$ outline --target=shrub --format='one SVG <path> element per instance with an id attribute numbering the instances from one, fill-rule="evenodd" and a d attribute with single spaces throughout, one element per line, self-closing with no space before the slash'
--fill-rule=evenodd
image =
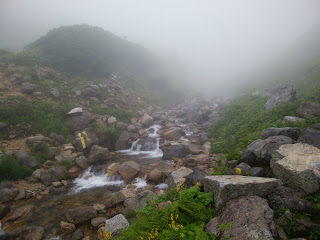
<path id="1" fill-rule="evenodd" d="M 66 167 L 68 170 L 72 167 L 75 166 L 75 162 L 67 161 L 68 160 L 63 160 L 59 162 L 58 165 L 62 167 Z"/>
<path id="2" fill-rule="evenodd" d="M 4 159 L 0 161 L 0 181 L 9 180 L 17 180 L 22 179 L 32 174 L 32 170 L 21 165 L 17 159 L 16 159 L 11 155 L 4 154 Z"/>

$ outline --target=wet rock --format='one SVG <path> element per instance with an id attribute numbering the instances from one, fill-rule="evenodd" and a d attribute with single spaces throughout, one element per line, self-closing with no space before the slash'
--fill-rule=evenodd
<path id="1" fill-rule="evenodd" d="M 73 209 L 69 209 L 66 214 L 66 217 L 69 222 L 76 224 L 87 222 L 93 218 L 97 217 L 97 211 L 91 206 L 83 206 L 85 207 L 81 207 Z"/>
<path id="2" fill-rule="evenodd" d="M 10 236 L 14 239 L 17 240 L 41 240 L 43 239 L 44 229 L 43 227 L 29 226 L 27 227 L 22 227 L 16 228 L 10 231 L 8 234 Z"/>
<path id="3" fill-rule="evenodd" d="M 257 196 L 246 196 L 233 200 L 229 201 L 219 216 L 213 219 L 208 223 L 206 227 L 206 231 L 216 233 L 220 233 L 219 224 L 226 224 L 232 222 L 231 227 L 223 232 L 221 232 L 222 238 L 229 236 L 233 239 L 246 239 L 242 234 L 247 234 L 255 230 L 258 231 L 262 229 L 265 229 L 271 233 L 273 237 L 277 237 L 277 232 L 275 224 L 273 220 L 273 213 L 272 209 L 268 205 L 267 200 Z"/>
<path id="4" fill-rule="evenodd" d="M 67 119 L 66 124 L 71 130 L 75 131 L 79 131 L 89 127 L 95 120 L 95 116 L 91 113 L 87 111 L 83 111 L 81 115 L 75 115 L 71 116 Z"/>
<path id="5" fill-rule="evenodd" d="M 119 163 L 114 163 L 110 164 L 106 169 L 106 173 L 109 175 L 107 176 L 114 176 L 118 175 L 118 168 L 122 165 Z"/>
<path id="6" fill-rule="evenodd" d="M 281 186 L 275 189 L 269 194 L 268 199 L 270 206 L 272 209 L 276 210 L 280 208 L 285 209 L 287 209 L 293 212 L 307 213 L 308 214 L 313 215 L 317 214 L 317 209 L 315 204 L 316 203 L 305 200 L 302 194 L 298 192 L 294 189 L 283 186 Z"/>
<path id="7" fill-rule="evenodd" d="M 296 100 L 296 90 L 294 86 L 290 84 L 285 84 L 273 90 L 272 91 L 270 96 L 269 96 L 267 101 L 264 107 L 266 111 L 267 110 L 271 109 L 279 105 L 284 104 L 288 102 L 292 102 L 292 101 Z"/>
<path id="8" fill-rule="evenodd" d="M 21 89 L 23 93 L 32 94 L 35 90 L 35 85 L 28 82 L 24 83 L 22 83 L 21 88 Z"/>
<path id="9" fill-rule="evenodd" d="M 98 228 L 102 223 L 104 226 L 105 221 L 107 220 L 106 217 L 95 217 L 97 218 L 94 218 L 91 220 L 91 224 L 94 228 Z"/>
<path id="10" fill-rule="evenodd" d="M 115 147 L 116 150 L 121 150 L 128 149 L 130 145 L 129 142 L 133 140 L 134 139 L 139 137 L 138 134 L 127 132 L 129 131 L 124 130 L 121 134 L 119 138 L 116 142 Z"/>
<path id="11" fill-rule="evenodd" d="M 298 142 L 305 143 L 311 145 L 320 149 L 320 131 L 309 127 L 310 128 L 305 129 L 301 135 L 298 140 Z"/>
<path id="12" fill-rule="evenodd" d="M 126 183 L 130 183 L 133 179 L 137 177 L 140 171 L 140 165 L 134 161 L 125 161 L 118 169 L 118 171 L 119 173 Z"/>
<path id="13" fill-rule="evenodd" d="M 281 179 L 287 186 L 303 191 L 306 195 L 311 194 L 319 190 L 320 162 L 320 149 L 307 144 L 298 143 L 296 144 L 292 144 L 282 145 L 273 155 L 271 162 L 271 168 L 273 172 L 276 177 Z"/>
<path id="14" fill-rule="evenodd" d="M 193 170 L 189 168 L 183 167 L 182 167 L 176 171 L 174 171 L 169 175 L 168 180 L 168 184 L 169 188 L 174 188 L 176 187 L 178 183 L 182 182 L 184 183 L 186 179 L 186 178 L 189 174 L 193 172 Z"/>
<path id="15" fill-rule="evenodd" d="M 289 137 L 296 141 L 301 133 L 301 129 L 297 128 L 288 127 L 280 128 L 275 128 L 271 127 L 271 128 L 264 129 L 261 133 L 261 136 L 266 139 L 267 138 L 271 136 L 278 136 L 280 135 Z"/>
<path id="16" fill-rule="evenodd" d="M 72 116 L 78 116 L 82 114 L 83 110 L 81 107 L 77 107 L 72 109 L 66 114 L 71 117 Z"/>
<path id="17" fill-rule="evenodd" d="M 83 237 L 84 236 L 82 230 L 81 229 L 77 229 L 73 234 L 70 240 L 81 240 Z"/>
<path id="18" fill-rule="evenodd" d="M 95 132 L 90 128 L 87 128 L 82 131 L 78 131 L 75 133 L 75 137 L 74 142 L 77 150 L 81 152 L 84 151 L 88 152 L 91 148 L 93 145 L 97 145 L 99 142 L 99 140 Z"/>
<path id="19" fill-rule="evenodd" d="M 95 165 L 99 163 L 104 163 L 109 160 L 110 160 L 111 156 L 110 152 L 109 152 L 108 148 L 104 148 L 97 145 L 93 145 L 90 151 L 90 154 L 88 158 L 89 162 L 91 165 Z"/>
<path id="20" fill-rule="evenodd" d="M 315 103 L 311 103 L 303 102 L 300 106 L 298 110 L 297 109 L 297 114 L 298 116 L 303 118 L 309 116 L 320 116 L 320 104 Z"/>
<path id="21" fill-rule="evenodd" d="M 148 137 L 144 137 L 140 139 L 139 140 L 135 146 L 134 148 L 133 146 L 133 150 L 139 150 L 137 149 L 139 146 L 140 151 L 152 151 L 156 149 L 156 145 L 157 141 L 155 138 Z"/>
<path id="22" fill-rule="evenodd" d="M 265 140 L 257 140 L 253 142 L 249 145 L 248 146 L 240 159 L 240 162 L 244 162 L 251 166 L 251 167 L 258 166 L 260 167 L 269 166 L 271 158 L 272 158 L 272 153 L 278 149 L 280 145 L 287 144 L 292 144 L 294 141 L 290 138 L 286 136 L 273 136 L 271 137 L 270 137 Z"/>
<path id="23" fill-rule="evenodd" d="M 114 217 L 107 220 L 106 219 L 105 226 L 105 232 L 106 234 L 110 232 L 112 236 L 116 237 L 117 236 L 119 235 L 120 231 L 120 230 L 124 230 L 128 228 L 129 227 L 129 223 L 126 219 L 122 214 L 119 214 L 115 216 Z"/>
<path id="24" fill-rule="evenodd" d="M 33 156 L 26 152 L 22 150 L 19 150 L 15 155 L 17 159 L 21 162 L 21 164 L 28 168 L 33 169 L 37 168 L 38 164 L 36 160 Z"/>
<path id="25" fill-rule="evenodd" d="M 164 180 L 165 174 L 161 171 L 157 169 L 154 169 L 148 173 L 146 179 L 151 182 L 158 184 L 163 182 Z"/>
<path id="26" fill-rule="evenodd" d="M 145 127 L 148 127 L 152 125 L 154 121 L 154 119 L 147 114 L 144 115 L 144 116 L 139 119 L 141 120 L 139 120 L 141 124 Z"/>
<path id="27" fill-rule="evenodd" d="M 71 167 L 68 171 L 68 173 L 67 173 L 69 178 L 76 178 L 81 174 L 82 170 L 79 168 L 75 166 Z"/>
<path id="28" fill-rule="evenodd" d="M 62 233 L 69 234 L 73 233 L 76 229 L 76 228 L 75 224 L 62 221 L 60 223 L 60 228 Z"/>
<path id="29" fill-rule="evenodd" d="M 192 173 L 188 174 L 184 183 L 185 187 L 188 188 L 193 186 L 197 184 L 199 182 L 202 187 L 204 183 L 203 181 L 204 177 L 208 176 L 209 174 L 203 170 L 197 167 L 195 168 L 194 168 Z"/>
<path id="30" fill-rule="evenodd" d="M 105 202 L 106 203 L 104 203 L 107 208 L 109 208 L 119 205 L 121 203 L 123 203 L 126 198 L 125 197 L 123 193 L 121 192 L 116 192 L 112 194 Z"/>
<path id="31" fill-rule="evenodd" d="M 174 158 L 179 158 L 187 156 L 189 153 L 190 155 L 190 149 L 188 145 L 180 144 L 178 145 L 172 145 L 165 149 L 163 149 L 163 155 L 162 159 L 165 160 L 171 160 Z"/>
<path id="32" fill-rule="evenodd" d="M 129 198 L 124 201 L 124 205 L 126 209 L 138 210 L 146 206 L 148 202 L 149 201 L 150 201 L 152 197 L 150 196 L 154 193 L 153 192 L 148 190 L 146 191 L 145 191 L 136 195 L 136 196 Z"/>
<path id="33" fill-rule="evenodd" d="M 42 173 L 41 178 L 42 182 L 46 185 L 51 185 L 52 183 L 52 182 L 64 180 L 67 178 L 67 169 L 64 167 L 53 167 L 55 168 L 51 168 Z"/>
<path id="34" fill-rule="evenodd" d="M 184 133 L 182 129 L 178 127 L 172 127 L 169 129 L 164 131 L 163 133 L 163 137 L 167 140 L 172 141 L 176 141 L 180 139 L 180 137 L 184 135 Z"/>
<path id="35" fill-rule="evenodd" d="M 274 189 L 283 184 L 279 179 L 271 178 L 251 177 L 247 176 L 233 175 L 224 175 L 220 176 L 208 176 L 204 178 L 204 188 L 205 192 L 214 192 L 214 204 L 218 213 L 222 208 L 229 200 L 237 198 L 248 195 L 256 195 L 262 197 L 266 197 Z"/>
<path id="36" fill-rule="evenodd" d="M 88 168 L 90 164 L 88 159 L 86 157 L 82 156 L 78 157 L 77 157 L 75 161 L 77 165 L 83 169 L 87 169 Z"/>

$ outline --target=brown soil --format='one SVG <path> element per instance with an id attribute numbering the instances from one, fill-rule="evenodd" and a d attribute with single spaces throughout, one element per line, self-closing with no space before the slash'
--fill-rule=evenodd
<path id="1" fill-rule="evenodd" d="M 5 147 L 5 151 L 11 151 L 16 152 L 14 151 L 22 150 L 28 152 L 29 152 L 29 148 L 27 144 L 26 145 L 26 141 L 28 137 L 23 137 L 25 138 L 19 138 L 11 140 L 0 140 L 0 145 Z"/>

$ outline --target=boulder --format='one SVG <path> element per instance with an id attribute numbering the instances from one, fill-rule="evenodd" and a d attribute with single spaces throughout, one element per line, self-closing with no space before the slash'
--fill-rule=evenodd
<path id="1" fill-rule="evenodd" d="M 164 131 L 163 134 L 162 134 L 165 139 L 171 141 L 175 141 L 179 140 L 182 135 L 184 135 L 184 134 L 183 130 L 179 127 L 172 127 L 169 129 Z"/>
<path id="2" fill-rule="evenodd" d="M 178 183 L 182 182 L 184 183 L 186 179 L 186 178 L 189 174 L 193 172 L 193 170 L 189 168 L 183 167 L 181 167 L 181 168 L 175 171 L 174 171 L 169 175 L 168 180 L 168 184 L 169 188 L 174 188 L 176 187 Z"/>
<path id="3" fill-rule="evenodd" d="M 153 192 L 148 190 L 138 194 L 136 196 L 129 198 L 124 201 L 124 205 L 126 209 L 138 210 L 146 206 L 148 202 L 149 201 L 151 200 Z"/>
<path id="4" fill-rule="evenodd" d="M 121 150 L 128 149 L 130 147 L 129 142 L 134 139 L 139 137 L 138 134 L 132 133 L 125 130 L 121 133 L 121 134 L 119 138 L 116 142 L 115 147 L 116 150 Z"/>
<path id="5" fill-rule="evenodd" d="M 73 234 L 70 240 L 78 240 L 85 239 L 83 237 L 83 233 L 81 229 L 77 229 Z"/>
<path id="6" fill-rule="evenodd" d="M 149 137 L 141 137 L 143 138 L 139 139 L 135 146 L 134 145 L 133 150 L 146 151 L 154 151 L 157 147 L 157 140 L 155 138 Z"/>
<path id="7" fill-rule="evenodd" d="M 115 117 L 111 116 L 112 117 L 108 118 L 108 124 L 112 124 L 117 122 L 117 119 Z"/>
<path id="8" fill-rule="evenodd" d="M 24 83 L 22 83 L 21 88 L 21 89 L 23 93 L 32 94 L 35 90 L 35 85 L 28 82 Z"/>
<path id="9" fill-rule="evenodd" d="M 282 209 L 287 209 L 293 212 L 307 213 L 308 214 L 312 215 L 316 215 L 318 211 L 314 202 L 308 201 L 304 199 L 303 194 L 299 193 L 295 189 L 283 186 L 281 186 L 275 189 L 269 194 L 268 199 L 270 206 L 273 210 Z"/>
<path id="10" fill-rule="evenodd" d="M 230 237 L 233 239 L 241 240 L 250 239 L 272 239 L 277 237 L 277 231 L 276 226 L 273 220 L 273 211 L 268 205 L 267 200 L 262 198 L 258 196 L 244 196 L 234 200 L 232 200 L 227 203 L 225 208 L 224 208 L 219 216 L 214 218 L 207 224 L 206 229 L 207 232 L 211 232 L 222 235 L 222 238 Z M 272 234 L 271 238 L 245 238 L 244 235 L 252 235 L 252 231 L 261 231 L 261 229 L 265 229 Z M 223 232 L 220 232 L 219 225 L 223 224 L 227 224 L 232 222 L 231 227 Z M 264 233 L 263 236 L 268 235 L 268 233 Z"/>
<path id="11" fill-rule="evenodd" d="M 120 230 L 124 230 L 128 228 L 129 227 L 129 223 L 126 219 L 122 214 L 119 214 L 115 216 L 107 220 L 106 219 L 105 226 L 105 232 L 106 234 L 110 232 L 113 238 L 119 235 L 120 231 Z"/>
<path id="12" fill-rule="evenodd" d="M 8 202 L 12 200 L 19 194 L 19 190 L 16 188 L 15 187 L 11 188 L 1 187 L 0 190 L 0 203 L 3 203 Z"/>
<path id="13" fill-rule="evenodd" d="M 265 140 L 257 140 L 248 145 L 240 159 L 240 162 L 244 162 L 251 166 L 251 167 L 258 166 L 262 167 L 269 166 L 270 162 L 270 160 L 272 157 L 272 153 L 279 148 L 279 146 L 283 145 L 284 144 L 292 144 L 294 141 L 290 138 L 286 136 L 273 136 L 271 137 L 270 137 Z"/>
<path id="14" fill-rule="evenodd" d="M 97 217 L 97 211 L 91 206 L 82 206 L 84 207 L 80 207 L 73 209 L 69 209 L 66 214 L 66 217 L 68 221 L 72 223 L 77 224 L 83 223 L 89 221 L 93 218 Z"/>
<path id="15" fill-rule="evenodd" d="M 163 155 L 162 159 L 165 160 L 171 160 L 174 158 L 179 158 L 187 156 L 189 153 L 190 155 L 190 149 L 188 145 L 180 144 L 176 145 L 172 145 L 167 148 L 163 150 Z"/>
<path id="16" fill-rule="evenodd" d="M 28 153 L 22 150 L 19 150 L 15 155 L 16 157 L 21 163 L 24 166 L 31 169 L 36 169 L 38 166 L 37 160 L 31 155 Z"/>
<path id="17" fill-rule="evenodd" d="M 270 96 L 269 96 L 267 101 L 264 107 L 266 109 L 264 110 L 269 110 L 277 106 L 278 105 L 284 104 L 288 102 L 292 102 L 292 101 L 296 100 L 296 90 L 294 86 L 294 85 L 289 84 L 285 84 L 273 90 L 272 91 Z"/>
<path id="18" fill-rule="evenodd" d="M 102 223 L 104 226 L 105 221 L 107 220 L 106 217 L 95 217 L 97 218 L 94 218 L 91 220 L 91 224 L 94 228 L 98 228 Z"/>
<path id="19" fill-rule="evenodd" d="M 41 180 L 45 185 L 49 185 L 53 183 L 51 182 L 59 181 L 67 179 L 67 169 L 64 167 L 53 167 L 55 168 L 50 168 L 44 172 L 43 172 L 41 176 Z"/>
<path id="20" fill-rule="evenodd" d="M 12 230 L 8 233 L 9 236 L 16 240 L 41 240 L 43 239 L 44 229 L 43 227 L 33 226 L 28 226 L 26 227 L 19 227 Z"/>
<path id="21" fill-rule="evenodd" d="M 273 178 L 251 177 L 247 176 L 233 175 L 223 175 L 219 176 L 208 176 L 204 178 L 204 188 L 205 192 L 213 192 L 214 196 L 214 202 L 216 210 L 218 213 L 229 200 L 238 198 L 242 196 L 251 195 L 256 195 L 264 198 L 274 189 L 282 185 L 281 180 Z"/>
<path id="22" fill-rule="evenodd" d="M 106 173 L 109 175 L 107 176 L 114 176 L 118 175 L 118 168 L 122 165 L 119 163 L 114 163 L 110 164 L 106 169 Z"/>
<path id="23" fill-rule="evenodd" d="M 75 131 L 79 131 L 89 127 L 95 120 L 96 119 L 94 115 L 91 113 L 87 111 L 83 111 L 81 115 L 73 115 L 68 118 L 66 122 L 66 124 L 71 130 Z"/>
<path id="24" fill-rule="evenodd" d="M 150 116 L 147 114 L 144 115 L 144 116 L 139 119 L 141 120 L 139 120 L 141 124 L 145 127 L 148 127 L 152 125 L 154 121 L 154 119 Z"/>
<path id="25" fill-rule="evenodd" d="M 320 131 L 309 127 L 308 128 L 304 130 L 302 134 L 300 136 L 298 140 L 298 142 L 305 143 L 311 145 L 320 149 Z"/>
<path id="26" fill-rule="evenodd" d="M 90 164 L 88 159 L 87 158 L 83 156 L 80 156 L 76 158 L 75 161 L 77 165 L 83 169 L 87 169 L 88 168 Z"/>
<path id="27" fill-rule="evenodd" d="M 114 193 L 106 200 L 104 204 L 105 204 L 106 208 L 109 208 L 114 207 L 124 202 L 125 198 L 126 199 L 124 194 L 121 192 L 116 192 Z"/>
<path id="28" fill-rule="evenodd" d="M 274 176 L 281 179 L 285 185 L 296 189 L 303 192 L 306 195 L 311 194 L 319 190 L 320 162 L 320 149 L 307 144 L 298 143 L 296 144 L 290 144 L 282 145 L 273 155 L 273 157 L 270 163 Z"/>
<path id="29" fill-rule="evenodd" d="M 55 159 L 58 163 L 63 162 L 74 162 L 75 157 L 68 151 L 64 151 L 59 154 L 60 155 L 55 156 Z"/>
<path id="30" fill-rule="evenodd" d="M 86 98 L 89 98 L 94 97 L 99 99 L 100 97 L 101 99 L 101 95 L 100 92 L 90 87 L 88 87 L 86 88 L 81 91 L 81 95 Z"/>
<path id="31" fill-rule="evenodd" d="M 98 163 L 104 163 L 109 160 L 110 160 L 111 156 L 110 152 L 109 152 L 108 148 L 104 148 L 97 145 L 93 145 L 90 151 L 90 154 L 88 158 L 90 164 L 93 165 L 97 164 Z"/>
<path id="32" fill-rule="evenodd" d="M 146 179 L 151 182 L 158 184 L 164 182 L 165 174 L 161 171 L 157 169 L 154 169 L 148 173 Z"/>
<path id="33" fill-rule="evenodd" d="M 288 127 L 280 128 L 275 128 L 271 127 L 271 128 L 264 129 L 261 133 L 261 136 L 265 139 L 272 136 L 278 136 L 280 135 L 289 137 L 296 141 L 299 137 L 301 133 L 301 129 L 297 128 Z"/>
<path id="34" fill-rule="evenodd" d="M 140 171 L 140 165 L 134 161 L 125 161 L 118 169 L 118 171 L 119 173 L 126 183 L 130 183 L 133 179 L 137 177 Z"/>
<path id="35" fill-rule="evenodd" d="M 99 142 L 99 140 L 95 132 L 90 128 L 87 128 L 82 131 L 78 131 L 75 133 L 75 137 L 74 142 L 75 146 L 78 151 L 90 151 L 90 150 L 93 145 L 97 145 Z"/>
<path id="36" fill-rule="evenodd" d="M 297 115 L 302 118 L 310 116 L 320 116 L 320 104 L 315 103 L 303 102 L 300 106 L 298 110 L 297 111 Z"/>
<path id="37" fill-rule="evenodd" d="M 262 229 L 253 230 L 244 233 L 240 235 L 233 238 L 235 240 L 249 240 L 247 239 L 254 240 L 274 240 L 274 239 L 271 232 L 268 230 L 264 228 L 260 228 Z"/>
<path id="38" fill-rule="evenodd" d="M 72 178 L 77 178 L 79 175 L 80 177 L 80 175 L 82 171 L 79 167 L 74 166 L 72 167 L 68 170 L 68 177 L 74 179 Z"/>
<path id="39" fill-rule="evenodd" d="M 75 224 L 62 221 L 60 221 L 60 228 L 62 233 L 68 234 L 73 233 L 76 229 L 76 228 Z"/>
<path id="40" fill-rule="evenodd" d="M 10 225 L 10 223 L 16 224 L 20 222 L 20 223 L 24 220 L 29 217 L 31 212 L 34 207 L 33 205 L 26 205 L 22 207 L 20 207 L 18 208 L 8 214 L 1 220 L 4 225 L 4 226 L 9 225 Z"/>
<path id="41" fill-rule="evenodd" d="M 83 110 L 81 107 L 77 107 L 72 109 L 66 114 L 71 117 L 72 116 L 78 116 L 82 114 Z"/>
<path id="42" fill-rule="evenodd" d="M 193 172 L 192 172 L 186 176 L 186 179 L 184 183 L 185 187 L 188 188 L 193 186 L 197 184 L 199 182 L 202 187 L 204 183 L 203 180 L 204 178 L 209 175 L 208 173 L 201 169 L 197 167 L 193 169 Z"/>

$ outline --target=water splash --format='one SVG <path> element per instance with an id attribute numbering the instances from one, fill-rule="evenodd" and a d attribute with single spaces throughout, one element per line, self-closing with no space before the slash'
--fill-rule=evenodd
<path id="1" fill-rule="evenodd" d="M 164 183 L 162 183 L 157 185 L 156 184 L 155 188 L 162 189 L 168 189 L 168 185 Z"/>
<path id="2" fill-rule="evenodd" d="M 125 183 L 121 178 L 120 176 L 108 176 L 105 172 L 104 174 L 104 170 L 96 173 L 92 171 L 92 167 L 89 167 L 88 169 L 83 172 L 80 176 L 73 181 L 74 185 L 72 189 L 71 188 L 71 192 L 76 193 L 82 191 L 80 190 L 88 189 L 96 187 L 111 186 L 117 185 L 121 185 Z"/>
<path id="3" fill-rule="evenodd" d="M 144 178 L 136 178 L 133 184 L 136 188 L 135 189 L 134 191 L 137 191 L 138 189 L 142 189 L 146 187 L 147 186 L 148 186 L 146 179 L 146 175 Z"/>

